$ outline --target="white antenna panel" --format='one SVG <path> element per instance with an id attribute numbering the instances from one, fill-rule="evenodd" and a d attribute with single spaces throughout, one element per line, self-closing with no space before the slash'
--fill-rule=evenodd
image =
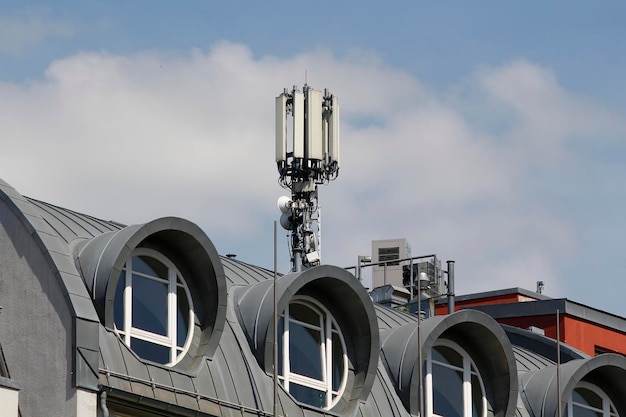
<path id="1" fill-rule="evenodd" d="M 287 141 L 286 105 L 287 97 L 283 94 L 282 94 L 276 98 L 276 162 L 285 161 L 287 152 Z"/>
<path id="2" fill-rule="evenodd" d="M 330 116 L 329 125 L 329 152 L 330 160 L 336 162 L 339 169 L 340 163 L 340 132 L 339 128 L 340 112 L 339 104 L 337 98 L 333 96 L 332 99 L 332 111 Z"/>
<path id="3" fill-rule="evenodd" d="M 322 151 L 325 157 L 329 157 L 329 142 L 328 144 L 329 138 L 328 140 L 329 135 L 328 131 L 329 127 L 328 121 L 328 117 L 327 115 L 323 115 L 322 120 L 322 147 L 323 147 Z"/>
<path id="4" fill-rule="evenodd" d="M 322 92 L 317 90 L 309 89 L 307 92 L 307 99 L 306 103 L 307 111 L 306 123 L 307 157 L 310 160 L 323 160 L 322 129 Z"/>
<path id="5" fill-rule="evenodd" d="M 293 96 L 293 158 L 304 158 L 304 116 L 305 112 L 304 99 L 304 95 L 302 92 L 294 91 Z"/>

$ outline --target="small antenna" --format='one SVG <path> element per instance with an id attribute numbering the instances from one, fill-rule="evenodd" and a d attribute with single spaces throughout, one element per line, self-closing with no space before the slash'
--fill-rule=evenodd
<path id="1" fill-rule="evenodd" d="M 308 78 L 307 69 L 305 69 L 305 86 L 308 85 Z"/>

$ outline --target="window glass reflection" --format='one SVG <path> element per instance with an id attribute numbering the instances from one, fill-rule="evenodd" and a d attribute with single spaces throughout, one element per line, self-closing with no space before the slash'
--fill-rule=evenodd
<path id="1" fill-rule="evenodd" d="M 472 359 L 463 348 L 453 341 L 446 339 L 441 339 L 429 352 L 425 374 L 425 410 L 428 417 L 436 416 L 455 417 L 484 417 L 486 413 L 485 389 L 479 373 Z"/>
<path id="2" fill-rule="evenodd" d="M 289 309 L 290 313 L 290 319 L 299 321 L 310 324 L 314 326 L 320 326 L 320 319 L 319 314 L 310 308 L 304 305 L 300 304 L 292 304 Z"/>
<path id="3" fill-rule="evenodd" d="M 120 274 L 115 292 L 114 307 L 114 322 L 121 338 L 136 354 L 144 359 L 172 366 L 185 355 L 189 340 L 193 335 L 193 307 L 185 281 L 174 264 L 162 255 L 152 249 L 140 248 L 135 250 L 134 254 L 126 263 Z M 128 305 L 124 301 L 130 297 Z"/>
<path id="4" fill-rule="evenodd" d="M 463 395 L 463 376 L 462 372 L 439 365 L 433 363 L 432 369 L 433 391 L 433 410 L 435 414 L 448 417 L 462 417 L 464 400 Z"/>
<path id="5" fill-rule="evenodd" d="M 144 256 L 134 256 L 132 259 L 132 270 L 139 273 L 154 277 L 157 277 L 166 280 L 168 279 L 168 269 L 166 265 L 156 259 L 152 257 Z"/>
<path id="6" fill-rule="evenodd" d="M 139 339 L 133 338 L 131 340 L 130 348 L 140 357 L 147 360 L 162 364 L 170 362 L 170 348 L 156 344 Z"/>
<path id="7" fill-rule="evenodd" d="M 566 410 L 566 415 L 576 417 L 619 417 L 611 400 L 605 392 L 596 385 L 581 380 L 571 394 Z"/>
<path id="8" fill-rule="evenodd" d="M 318 379 L 322 379 L 322 361 L 320 349 L 321 344 L 320 331 L 305 327 L 293 321 L 290 325 L 290 360 L 291 371 L 311 378 Z"/>
<path id="9" fill-rule="evenodd" d="M 168 307 L 168 288 L 167 284 L 159 282 L 133 274 L 132 283 L 133 288 L 132 295 L 132 325 L 137 328 L 155 333 L 161 335 L 167 335 Z"/>
<path id="10" fill-rule="evenodd" d="M 285 312 L 281 315 L 278 325 L 278 370 L 280 382 L 296 400 L 317 407 L 327 409 L 332 408 L 341 397 L 347 376 L 347 359 L 344 340 L 334 319 L 324 307 L 308 297 L 299 297 L 291 302 Z M 283 346 L 288 343 L 287 349 Z"/>
<path id="11" fill-rule="evenodd" d="M 284 318 L 282 315 L 279 319 L 277 329 L 277 333 L 279 341 L 278 346 L 278 351 L 277 355 L 278 359 L 278 369 L 277 371 L 280 376 L 284 375 L 283 368 L 283 345 L 282 340 L 279 336 L 284 334 Z"/>
<path id="12" fill-rule="evenodd" d="M 472 417 L 481 417 L 483 414 L 483 405 L 482 396 L 483 394 L 479 378 L 477 375 L 473 374 L 471 377 L 472 401 Z"/>
<path id="13" fill-rule="evenodd" d="M 181 347 L 185 344 L 187 337 L 188 329 L 190 324 L 189 321 L 189 314 L 190 308 L 187 295 L 183 287 L 177 287 L 177 298 L 178 302 L 177 309 L 177 345 Z"/>
<path id="14" fill-rule="evenodd" d="M 575 405 L 574 406 L 573 410 L 574 414 L 574 417 L 601 417 L 603 416 L 603 412 L 598 410 L 593 410 L 582 407 Z"/>
<path id="15" fill-rule="evenodd" d="M 442 363 L 448 364 L 463 370 L 463 357 L 458 353 L 452 349 L 448 347 L 444 346 L 438 346 L 433 349 L 433 360 Z"/>
<path id="16" fill-rule="evenodd" d="M 124 299 L 123 295 L 125 286 L 125 271 L 123 270 L 120 274 L 117 284 L 116 289 L 114 303 L 114 320 L 115 326 L 119 329 L 123 329 L 124 309 Z"/>
<path id="17" fill-rule="evenodd" d="M 312 388 L 297 384 L 290 384 L 290 392 L 294 397 L 297 401 L 321 408 L 325 406 L 326 397 L 324 391 L 317 390 Z"/>
<path id="18" fill-rule="evenodd" d="M 602 400 L 600 396 L 588 389 L 582 388 L 576 388 L 573 393 L 572 396 L 574 402 L 583 405 L 599 409 L 602 409 Z"/>
<path id="19" fill-rule="evenodd" d="M 344 368 L 343 355 L 344 353 L 340 336 L 337 333 L 333 332 L 332 339 L 332 363 L 333 367 L 332 384 L 332 388 L 335 392 L 339 390 L 342 382 L 342 378 L 344 374 Z"/>

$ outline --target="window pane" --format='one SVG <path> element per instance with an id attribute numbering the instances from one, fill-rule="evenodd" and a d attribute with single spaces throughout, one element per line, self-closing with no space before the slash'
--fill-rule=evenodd
<path id="1" fill-rule="evenodd" d="M 186 292 L 184 288 L 177 286 L 177 346 L 182 347 L 185 343 L 187 338 L 189 327 L 189 315 L 190 310 Z"/>
<path id="2" fill-rule="evenodd" d="M 291 382 L 289 391 L 294 397 L 297 401 L 305 403 L 313 406 L 321 408 L 325 407 L 325 399 L 326 397 L 324 392 L 311 388 L 307 387 Z"/>
<path id="3" fill-rule="evenodd" d="M 151 249 L 141 248 L 136 251 L 143 254 L 131 256 L 125 266 L 129 269 L 121 271 L 115 291 L 113 306 L 114 322 L 125 342 L 129 336 L 131 348 L 137 355 L 148 360 L 164 364 L 177 361 L 171 356 L 182 357 L 186 343 L 193 333 L 192 302 L 186 290 L 185 282 L 174 264 Z M 132 280 L 128 283 L 132 289 L 132 298 L 125 304 L 124 293 L 127 288 L 125 279 L 130 271 Z M 124 328 L 126 322 L 129 318 L 127 314 L 131 316 L 130 328 Z M 170 287 L 176 292 L 170 294 Z M 170 302 L 175 300 L 175 305 Z"/>
<path id="4" fill-rule="evenodd" d="M 170 362 L 170 349 L 164 346 L 159 345 L 149 342 L 138 339 L 132 338 L 130 348 L 140 357 L 144 359 L 152 361 L 157 363 L 164 364 Z"/>
<path id="5" fill-rule="evenodd" d="M 282 335 L 284 334 L 284 315 L 279 317 L 277 333 L 278 349 L 277 357 L 278 355 L 278 368 L 277 373 L 280 375 L 284 375 L 283 370 L 283 339 Z"/>
<path id="6" fill-rule="evenodd" d="M 603 413 L 600 411 L 595 411 L 588 409 L 580 407 L 574 404 L 573 407 L 573 411 L 574 417 L 602 417 Z"/>
<path id="7" fill-rule="evenodd" d="M 319 314 L 310 308 L 298 303 L 294 303 L 289 306 L 290 318 L 319 327 L 320 325 L 320 318 Z"/>
<path id="8" fill-rule="evenodd" d="M 168 292 L 168 285 L 135 275 L 133 275 L 132 282 L 133 287 L 132 306 L 132 326 L 141 329 L 165 336 L 167 335 L 167 330 L 168 304 L 167 300 Z"/>
<path id="9" fill-rule="evenodd" d="M 290 360 L 290 371 L 302 375 L 322 381 L 321 341 L 320 331 L 304 327 L 296 323 L 290 322 L 289 326 L 290 348 L 289 352 Z"/>
<path id="10" fill-rule="evenodd" d="M 344 354 L 339 335 L 333 332 L 332 337 L 332 373 L 332 390 L 337 391 L 341 384 L 344 372 L 343 354 Z"/>
<path id="11" fill-rule="evenodd" d="M 461 355 L 457 352 L 449 347 L 442 346 L 438 346 L 433 349 L 433 360 L 444 363 L 463 369 L 463 359 Z"/>
<path id="12" fill-rule="evenodd" d="M 279 362 L 277 366 L 281 384 L 289 377 L 288 389 L 291 395 L 300 402 L 324 409 L 331 408 L 343 394 L 340 390 L 345 381 L 346 369 L 344 362 L 346 355 L 339 330 L 331 316 L 327 314 L 323 308 L 308 300 L 304 302 L 297 301 L 290 303 L 287 316 L 283 315 L 279 318 L 278 329 L 279 334 L 278 345 Z M 288 331 L 289 346 L 283 346 L 285 331 Z M 325 329 L 329 322 L 333 323 L 330 335 L 326 335 Z M 328 364 L 328 376 L 322 364 Z M 306 381 L 303 377 L 310 379 Z"/>
<path id="13" fill-rule="evenodd" d="M 472 417 L 479 417 L 483 415 L 483 406 L 482 399 L 483 395 L 480 383 L 478 376 L 472 374 L 471 378 L 472 400 Z"/>
<path id="14" fill-rule="evenodd" d="M 438 365 L 434 363 L 432 365 L 433 401 L 433 410 L 435 414 L 441 415 L 447 417 L 463 417 L 463 396 L 462 385 L 463 381 L 462 372 Z M 441 347 L 437 347 L 439 350 Z"/>
<path id="15" fill-rule="evenodd" d="M 574 403 L 582 404 L 591 407 L 601 410 L 603 409 L 602 400 L 600 396 L 588 389 L 584 388 L 576 388 L 572 394 L 572 396 Z"/>
<path id="16" fill-rule="evenodd" d="M 133 272 L 138 272 L 155 277 L 158 277 L 165 280 L 168 280 L 168 267 L 156 259 L 152 257 L 146 256 L 134 256 L 132 259 L 132 268 Z"/>
<path id="17" fill-rule="evenodd" d="M 123 295 L 125 287 L 125 271 L 121 271 L 117 284 L 116 289 L 114 301 L 114 318 L 115 326 L 120 330 L 128 330 L 124 328 L 124 299 Z"/>

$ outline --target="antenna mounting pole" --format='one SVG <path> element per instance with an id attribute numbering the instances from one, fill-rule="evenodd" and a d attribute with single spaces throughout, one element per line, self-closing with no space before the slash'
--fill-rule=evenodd
<path id="1" fill-rule="evenodd" d="M 291 197 L 281 197 L 278 202 L 278 208 L 283 213 L 280 220 L 281 226 L 290 231 L 290 244 L 292 271 L 297 272 L 320 264 L 321 260 L 319 235 L 319 224 L 318 185 L 326 184 L 338 176 L 340 164 L 339 145 L 339 100 L 327 90 L 323 92 L 315 90 L 305 84 L 301 92 L 295 85 L 291 90 L 285 89 L 283 93 L 276 98 L 276 161 L 279 177 L 279 183 L 282 187 L 291 191 Z"/>

